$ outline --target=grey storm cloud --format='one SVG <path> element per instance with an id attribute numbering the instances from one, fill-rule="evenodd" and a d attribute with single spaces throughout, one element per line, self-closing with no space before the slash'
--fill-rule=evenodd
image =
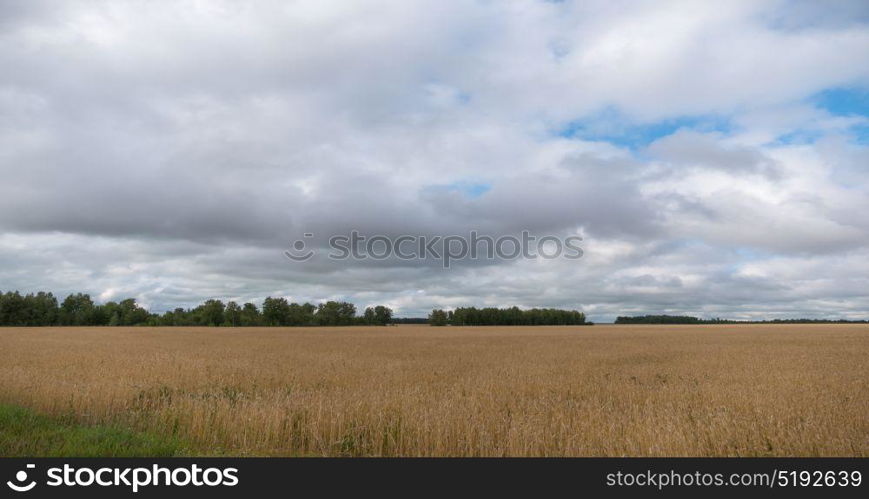
<path id="1" fill-rule="evenodd" d="M 836 116 L 811 104 L 811 97 L 829 88 L 869 87 L 869 28 L 865 2 L 737 1 L 711 9 L 668 2 L 509 2 L 214 2 L 3 2 L 0 11 L 0 289 L 86 291 L 104 300 L 132 295 L 155 311 L 194 304 L 207 297 L 255 301 L 276 294 L 299 300 L 348 299 L 361 305 L 385 302 L 402 315 L 422 315 L 432 308 L 471 305 L 559 306 L 585 309 L 593 319 L 606 320 L 624 312 L 674 311 L 737 317 L 803 315 L 856 317 L 869 312 L 869 251 L 867 151 L 852 129 L 867 124 L 866 115 Z M 305 233 L 314 233 L 309 246 L 323 251 L 330 236 L 354 231 L 370 235 L 451 235 L 476 230 L 496 237 L 528 230 L 538 235 L 583 236 L 582 260 L 460 262 L 447 271 L 434 261 L 289 261 L 281 252 Z M 612 130 L 630 130 L 689 116 L 721 116 L 734 125 L 725 132 L 686 126 L 633 144 L 610 138 L 567 136 L 556 131 L 615 109 Z M 813 134 L 812 140 L 789 142 L 776 139 L 789 133 Z"/>

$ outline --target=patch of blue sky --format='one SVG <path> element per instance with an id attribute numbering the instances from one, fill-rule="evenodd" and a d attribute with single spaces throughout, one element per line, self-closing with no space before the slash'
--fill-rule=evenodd
<path id="1" fill-rule="evenodd" d="M 843 116 L 858 116 L 869 117 L 869 87 L 865 88 L 855 87 L 839 87 L 825 90 L 818 93 L 809 98 L 814 105 L 834 115 Z"/>
<path id="2" fill-rule="evenodd" d="M 689 115 L 651 122 L 638 122 L 623 115 L 613 108 L 608 108 L 594 115 L 575 120 L 556 132 L 558 136 L 593 141 L 605 141 L 617 146 L 635 151 L 645 147 L 659 139 L 673 134 L 682 129 L 689 129 L 700 132 L 712 132 L 729 133 L 733 128 L 729 119 L 719 115 Z"/>
<path id="3" fill-rule="evenodd" d="M 795 130 L 779 136 L 769 144 L 772 145 L 788 145 L 811 144 L 815 142 L 824 136 L 824 132 L 817 130 Z"/>
<path id="4" fill-rule="evenodd" d="M 851 128 L 852 133 L 855 141 L 860 144 L 869 145 L 869 125 L 858 125 Z"/>
<path id="5" fill-rule="evenodd" d="M 869 87 L 837 87 L 822 91 L 810 97 L 808 101 L 817 107 L 826 111 L 835 116 L 869 118 Z M 852 125 L 848 130 L 855 142 L 862 144 L 869 144 L 869 125 L 864 123 Z"/>
<path id="6" fill-rule="evenodd" d="M 492 184 L 487 182 L 463 181 L 458 181 L 448 184 L 430 186 L 429 189 L 433 189 L 452 192 L 458 192 L 470 199 L 475 199 L 480 197 L 492 188 Z"/>

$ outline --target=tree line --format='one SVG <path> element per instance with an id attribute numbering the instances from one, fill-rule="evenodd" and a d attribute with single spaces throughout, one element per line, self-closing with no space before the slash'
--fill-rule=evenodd
<path id="1" fill-rule="evenodd" d="M 643 316 L 620 316 L 615 319 L 615 324 L 693 324 L 712 323 L 725 322 L 720 319 L 716 319 L 712 321 L 705 321 L 693 316 L 652 315 L 645 315 Z"/>
<path id="2" fill-rule="evenodd" d="M 436 309 L 428 316 L 430 326 L 444 326 L 448 325 L 461 326 L 499 325 L 507 326 L 516 325 L 591 325 L 586 319 L 584 313 L 574 310 L 566 310 L 550 308 L 537 308 L 522 310 L 517 307 L 503 308 L 496 308 L 492 307 L 479 309 L 474 307 L 461 307 L 451 311 L 445 311 L 441 309 Z"/>
<path id="3" fill-rule="evenodd" d="M 786 324 L 840 324 L 855 323 L 860 324 L 869 322 L 865 320 L 823 319 L 808 319 L 804 318 L 796 319 L 782 319 L 747 321 L 741 321 L 717 318 L 709 319 L 703 319 L 691 316 L 653 315 L 646 315 L 642 316 L 619 316 L 615 321 L 616 324 L 775 324 L 779 323 Z"/>
<path id="4" fill-rule="evenodd" d="M 328 301 L 319 305 L 291 303 L 284 298 L 267 297 L 259 309 L 255 303 L 239 304 L 233 301 L 208 300 L 194 308 L 176 308 L 161 315 L 149 312 L 137 304 L 133 298 L 96 304 L 88 294 L 80 293 L 69 294 L 61 303 L 51 292 L 40 292 L 23 295 L 16 291 L 0 293 L 0 326 L 168 326 L 226 326 L 230 327 L 279 326 L 337 326 L 360 325 L 386 325 L 391 323 L 393 311 L 385 306 L 368 307 L 358 317 L 355 305 L 346 302 Z"/>
<path id="5" fill-rule="evenodd" d="M 400 317 L 398 318 L 393 318 L 392 321 L 393 324 L 404 324 L 422 325 L 430 323 L 428 317 Z"/>

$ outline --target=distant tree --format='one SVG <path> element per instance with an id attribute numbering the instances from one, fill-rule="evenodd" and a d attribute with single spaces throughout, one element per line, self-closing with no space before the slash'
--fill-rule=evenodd
<path id="1" fill-rule="evenodd" d="M 355 314 L 356 310 L 354 305 L 346 302 L 329 301 L 318 306 L 315 316 L 315 320 L 318 325 L 327 326 L 336 326 L 349 325 L 353 323 L 355 319 Z"/>
<path id="2" fill-rule="evenodd" d="M 289 304 L 285 298 L 277 298 L 267 297 L 264 301 L 262 314 L 265 325 L 270 326 L 285 326 L 290 324 L 290 308 Z"/>
<path id="3" fill-rule="evenodd" d="M 309 303 L 300 304 L 294 303 L 290 303 L 288 311 L 288 320 L 287 325 L 294 326 L 309 326 L 314 324 L 314 317 L 317 307 Z"/>
<path id="4" fill-rule="evenodd" d="M 247 302 L 243 306 L 241 312 L 241 325 L 247 327 L 258 326 L 262 325 L 262 317 L 255 304 Z"/>
<path id="5" fill-rule="evenodd" d="M 65 325 L 74 326 L 89 325 L 94 311 L 94 304 L 89 295 L 80 293 L 68 295 L 60 307 L 60 324 Z"/>
<path id="6" fill-rule="evenodd" d="M 59 306 L 57 300 L 52 293 L 48 293 L 40 291 L 36 294 L 28 294 L 24 299 L 24 305 L 27 312 L 27 326 L 49 326 L 57 324 L 59 316 Z"/>
<path id="7" fill-rule="evenodd" d="M 113 317 L 117 317 L 117 321 L 114 325 L 118 326 L 120 325 L 124 325 L 122 321 L 122 311 L 119 304 L 113 301 L 109 301 L 101 305 L 96 306 L 95 315 L 96 319 L 93 321 L 99 325 L 111 325 L 112 319 Z"/>
<path id="8" fill-rule="evenodd" d="M 367 307 L 363 314 L 362 322 L 366 325 L 375 325 L 375 310 L 371 307 Z"/>
<path id="9" fill-rule="evenodd" d="M 452 324 L 461 326 L 486 325 L 586 325 L 585 315 L 581 312 L 573 310 L 550 309 L 552 308 L 522 310 L 516 307 L 502 309 L 490 307 L 479 309 L 472 307 L 459 307 L 449 315 L 447 320 Z"/>
<path id="10" fill-rule="evenodd" d="M 0 295 L 0 324 L 8 326 L 25 326 L 27 321 L 27 315 L 25 299 L 18 291 L 10 292 Z"/>
<path id="11" fill-rule="evenodd" d="M 695 324 L 704 322 L 696 317 L 690 316 L 653 315 L 646 315 L 644 316 L 618 316 L 615 322 L 617 324 Z"/>
<path id="12" fill-rule="evenodd" d="M 144 325 L 150 318 L 150 314 L 144 309 L 138 306 L 134 298 L 127 298 L 118 303 L 117 307 L 119 314 L 121 324 L 126 326 L 139 325 Z"/>
<path id="13" fill-rule="evenodd" d="M 417 324 L 415 325 L 429 324 L 429 320 L 428 317 L 394 317 L 391 321 L 392 324 Z"/>
<path id="14" fill-rule="evenodd" d="M 103 305 L 95 305 L 92 312 L 89 320 L 87 325 L 102 326 L 106 326 L 110 323 L 111 316 Z"/>
<path id="15" fill-rule="evenodd" d="M 436 309 L 431 312 L 428 318 L 430 326 L 446 326 L 448 322 L 448 317 L 445 311 L 441 309 Z"/>
<path id="16" fill-rule="evenodd" d="M 202 306 L 202 320 L 209 326 L 219 326 L 223 323 L 224 317 L 225 306 L 221 300 L 208 299 Z"/>
<path id="17" fill-rule="evenodd" d="M 231 327 L 236 327 L 242 325 L 241 315 L 242 317 L 242 310 L 240 306 L 234 301 L 229 301 L 226 305 L 225 311 L 224 312 L 223 325 Z"/>
<path id="18" fill-rule="evenodd" d="M 356 308 L 354 304 L 347 302 L 340 302 L 339 313 L 338 317 L 339 321 L 339 325 L 349 325 L 353 324 L 356 314 Z"/>
<path id="19" fill-rule="evenodd" d="M 386 325 L 391 322 L 393 313 L 392 309 L 385 306 L 378 305 L 374 309 L 374 323 L 378 325 Z"/>
<path id="20" fill-rule="evenodd" d="M 191 313 L 180 307 L 175 309 L 172 311 L 166 311 L 160 320 L 160 324 L 166 326 L 179 326 L 192 325 Z"/>

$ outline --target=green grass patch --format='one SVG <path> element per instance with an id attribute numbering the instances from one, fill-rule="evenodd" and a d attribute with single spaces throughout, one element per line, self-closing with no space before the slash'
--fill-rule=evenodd
<path id="1" fill-rule="evenodd" d="M 0 404 L 0 456 L 5 457 L 167 457 L 179 454 L 183 447 L 179 440 L 107 425 L 79 425 L 70 420 L 51 418 L 17 406 Z"/>

